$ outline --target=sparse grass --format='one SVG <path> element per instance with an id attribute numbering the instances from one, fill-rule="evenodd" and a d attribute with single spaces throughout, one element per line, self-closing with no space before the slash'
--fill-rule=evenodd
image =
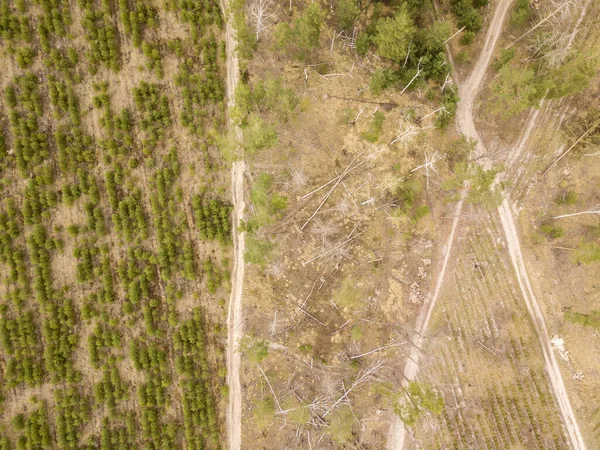
<path id="1" fill-rule="evenodd" d="M 342 282 L 341 287 L 336 291 L 333 297 L 333 301 L 337 304 L 343 308 L 351 310 L 359 308 L 363 302 L 363 295 L 360 288 L 356 286 L 356 284 L 352 279 L 347 279 Z"/>
<path id="2" fill-rule="evenodd" d="M 266 265 L 268 256 L 270 252 L 274 247 L 274 244 L 262 238 L 260 238 L 252 234 L 248 234 L 246 238 L 246 250 L 244 256 L 244 260 L 248 263 L 263 267 Z"/>
<path id="3" fill-rule="evenodd" d="M 570 311 L 565 311 L 565 319 L 572 323 L 577 323 L 582 325 L 600 330 L 600 311 L 593 311 L 588 314 L 574 312 Z"/>
<path id="4" fill-rule="evenodd" d="M 377 111 L 373 116 L 372 120 L 369 124 L 368 129 L 360 134 L 364 139 L 371 143 L 376 143 L 379 139 L 380 134 L 382 130 L 385 119 L 385 115 L 382 111 Z"/>
<path id="5" fill-rule="evenodd" d="M 261 401 L 259 401 L 254 405 L 252 413 L 254 421 L 256 425 L 260 430 L 264 430 L 268 428 L 274 421 L 275 408 L 275 402 L 271 397 L 267 397 Z"/>

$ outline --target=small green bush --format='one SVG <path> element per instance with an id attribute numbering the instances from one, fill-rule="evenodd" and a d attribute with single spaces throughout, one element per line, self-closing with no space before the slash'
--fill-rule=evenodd
<path id="1" fill-rule="evenodd" d="M 545 223 L 541 225 L 540 229 L 543 233 L 547 235 L 547 237 L 553 240 L 561 238 L 565 236 L 565 230 L 561 227 L 549 223 Z"/>

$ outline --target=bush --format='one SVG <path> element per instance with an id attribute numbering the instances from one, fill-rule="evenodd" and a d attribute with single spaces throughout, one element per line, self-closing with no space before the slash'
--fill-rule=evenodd
<path id="1" fill-rule="evenodd" d="M 511 21 L 513 25 L 518 27 L 524 25 L 528 21 L 531 16 L 530 0 L 517 0 L 514 5 L 513 10 L 511 14 Z"/>
<path id="2" fill-rule="evenodd" d="M 473 41 L 475 37 L 475 33 L 472 31 L 468 31 L 467 29 L 462 35 L 460 39 L 460 43 L 463 45 L 470 45 Z"/>
<path id="3" fill-rule="evenodd" d="M 563 190 L 554 200 L 556 204 L 561 205 L 572 205 L 576 204 L 578 198 L 578 194 L 576 192 L 567 190 Z"/>
<path id="4" fill-rule="evenodd" d="M 371 91 L 374 96 L 378 96 L 382 91 L 390 87 L 399 82 L 400 78 L 398 74 L 394 70 L 390 68 L 384 68 L 376 70 L 371 79 L 370 87 Z"/>
<path id="5" fill-rule="evenodd" d="M 269 345 L 267 341 L 254 337 L 248 338 L 246 342 L 243 346 L 243 350 L 250 361 L 258 363 L 262 361 L 267 357 L 269 349 Z"/>
<path id="6" fill-rule="evenodd" d="M 492 68 L 497 71 L 501 69 L 509 62 L 513 59 L 515 55 L 515 51 L 514 48 L 510 48 L 512 49 L 501 49 L 501 52 L 499 58 L 492 64 Z"/>
<path id="7" fill-rule="evenodd" d="M 354 424 L 355 420 L 354 414 L 349 406 L 344 405 L 335 412 L 331 420 L 329 431 L 333 440 L 334 441 L 339 444 L 344 444 L 351 441 L 353 437 L 352 428 Z"/>
<path id="8" fill-rule="evenodd" d="M 353 310 L 359 308 L 362 304 L 362 293 L 360 288 L 356 286 L 354 281 L 350 279 L 345 279 L 339 289 L 334 293 L 333 298 L 334 303 L 341 306 L 343 308 Z"/>
<path id="9" fill-rule="evenodd" d="M 565 319 L 572 323 L 579 323 L 579 324 L 600 330 L 600 311 L 595 310 L 587 314 L 580 313 L 576 312 L 566 311 L 565 314 Z"/>
<path id="10" fill-rule="evenodd" d="M 482 23 L 482 19 L 480 14 L 475 5 L 473 0 L 451 0 L 451 8 L 458 18 L 458 28 L 466 27 L 467 31 L 476 33 L 481 30 Z M 479 5 L 484 2 L 478 2 L 476 3 Z"/>
<path id="11" fill-rule="evenodd" d="M 441 105 L 444 109 L 438 113 L 436 120 L 436 125 L 441 128 L 445 128 L 455 116 L 458 106 L 459 98 L 458 93 L 451 88 L 449 88 L 444 91 L 441 102 Z"/>
<path id="12" fill-rule="evenodd" d="M 251 156 L 261 150 L 266 149 L 276 144 L 278 137 L 276 132 L 274 126 L 266 122 L 258 115 L 251 114 L 248 126 L 243 131 L 245 151 Z"/>
<path id="13" fill-rule="evenodd" d="M 547 235 L 548 238 L 553 240 L 561 238 L 565 236 L 565 230 L 561 227 L 548 223 L 543 223 L 540 228 L 540 229 L 543 233 Z"/>

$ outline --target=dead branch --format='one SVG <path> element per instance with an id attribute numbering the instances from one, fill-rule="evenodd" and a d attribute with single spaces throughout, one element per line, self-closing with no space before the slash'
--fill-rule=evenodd
<path id="1" fill-rule="evenodd" d="M 372 363 L 366 368 L 360 371 L 356 378 L 354 382 L 349 389 L 345 390 L 344 394 L 322 415 L 323 418 L 327 416 L 336 406 L 346 398 L 351 391 L 363 384 L 367 382 L 380 370 L 383 365 L 383 359 L 378 359 Z"/>
<path id="2" fill-rule="evenodd" d="M 556 219 L 570 217 L 582 215 L 599 215 L 600 217 L 600 204 L 596 205 L 596 206 L 589 210 L 570 214 L 566 214 L 553 217 L 553 219 Z"/>
<path id="3" fill-rule="evenodd" d="M 348 359 L 355 359 L 363 357 L 374 353 L 385 349 L 400 346 L 406 343 L 406 341 L 402 341 L 402 342 L 386 345 L 372 350 L 358 355 L 348 357 L 350 358 Z"/>
<path id="4" fill-rule="evenodd" d="M 483 347 L 489 351 L 493 354 L 497 356 L 497 353 L 492 350 L 487 346 L 480 341 L 477 342 Z"/>
<path id="5" fill-rule="evenodd" d="M 263 370 L 257 362 L 257 366 L 267 382 L 267 383 L 274 398 L 280 412 L 282 411 L 279 401 L 272 387 L 268 378 Z"/>
<path id="6" fill-rule="evenodd" d="M 400 94 L 401 96 L 408 88 L 421 73 L 423 70 L 422 66 L 421 68 L 421 63 L 422 59 L 421 57 L 418 62 L 417 72 L 407 85 L 404 87 Z"/>
<path id="7" fill-rule="evenodd" d="M 305 266 L 310 263 L 316 260 L 337 249 L 341 247 L 347 243 L 365 233 L 365 231 L 363 231 L 359 233 L 349 238 L 348 238 L 335 246 L 313 257 L 307 261 L 302 261 L 302 266 Z"/>
<path id="8" fill-rule="evenodd" d="M 324 327 L 326 327 L 326 325 L 318 319 L 302 308 L 303 307 L 297 306 L 298 309 L 310 318 L 319 324 Z"/>
<path id="9" fill-rule="evenodd" d="M 528 35 L 557 14 L 566 7 L 571 5 L 575 0 L 569 0 L 560 6 L 556 8 L 553 12 L 549 14 L 543 19 L 530 29 L 506 47 L 504 48 L 509 49 L 522 39 Z"/>
<path id="10" fill-rule="evenodd" d="M 595 130 L 598 125 L 600 124 L 600 120 L 598 120 L 592 124 L 569 148 L 558 157 L 542 172 L 541 176 L 543 176 L 555 165 L 563 158 L 572 150 L 576 147 L 578 143 L 582 140 L 590 133 Z"/>
<path id="11" fill-rule="evenodd" d="M 351 98 L 338 96 L 330 94 L 329 93 L 328 97 L 337 99 L 342 100 L 351 101 L 361 103 L 378 105 L 386 110 L 390 110 L 398 106 L 398 104 L 394 102 L 381 102 L 366 100 Z M 368 89 L 368 85 L 367 87 L 364 89 Z"/>
<path id="12" fill-rule="evenodd" d="M 466 26 L 464 26 L 456 32 L 446 40 L 443 43 L 444 46 L 446 44 L 466 28 Z"/>
<path id="13" fill-rule="evenodd" d="M 365 152 L 363 151 L 356 156 L 337 179 L 335 183 L 324 197 L 321 202 L 317 208 L 305 223 L 302 225 L 301 230 L 305 230 L 304 229 L 316 215 L 332 193 L 335 189 L 346 176 L 351 172 L 357 168 L 364 163 L 364 160 L 356 164 L 355 165 L 355 161 Z"/>

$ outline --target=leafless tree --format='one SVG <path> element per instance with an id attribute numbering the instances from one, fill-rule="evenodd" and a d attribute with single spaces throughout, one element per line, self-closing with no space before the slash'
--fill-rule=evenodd
<path id="1" fill-rule="evenodd" d="M 267 274 L 270 275 L 275 278 L 278 279 L 282 277 L 284 272 L 284 267 L 283 262 L 278 260 L 273 262 L 268 265 L 267 270 Z"/>
<path id="2" fill-rule="evenodd" d="M 295 167 L 291 167 L 289 172 L 290 174 L 290 183 L 293 189 L 298 190 L 304 188 L 308 180 L 306 175 L 303 169 Z"/>
<path id="3" fill-rule="evenodd" d="M 429 186 L 429 182 L 430 170 L 437 173 L 437 169 L 435 165 L 438 160 L 443 159 L 436 150 L 430 157 L 426 150 L 425 155 L 425 163 L 411 170 L 410 173 L 412 173 L 418 170 L 423 168 L 425 169 L 426 177 L 427 189 Z"/>
<path id="4" fill-rule="evenodd" d="M 331 219 L 324 221 L 318 218 L 314 222 L 311 232 L 316 235 L 320 237 L 322 241 L 322 244 L 324 247 L 331 237 L 338 231 L 339 227 L 333 223 Z"/>
<path id="5" fill-rule="evenodd" d="M 530 46 L 531 60 L 543 60 L 552 68 L 560 66 L 566 58 L 572 43 L 576 35 L 578 27 L 582 17 L 585 13 L 587 6 L 587 0 L 554 0 L 548 3 L 548 7 L 541 11 L 543 18 L 534 26 L 511 44 L 508 48 L 538 28 L 543 31 L 537 34 Z M 576 11 L 580 11 L 580 20 L 574 21 Z"/>
<path id="6" fill-rule="evenodd" d="M 272 8 L 272 0 L 253 0 L 248 4 L 247 11 L 248 19 L 252 26 L 254 27 L 256 35 L 256 41 L 259 42 L 260 34 L 273 24 L 276 15 L 270 11 Z"/>
<path id="7" fill-rule="evenodd" d="M 345 196 L 336 204 L 335 209 L 341 213 L 344 216 L 348 215 L 352 207 L 347 195 L 343 195 Z"/>

